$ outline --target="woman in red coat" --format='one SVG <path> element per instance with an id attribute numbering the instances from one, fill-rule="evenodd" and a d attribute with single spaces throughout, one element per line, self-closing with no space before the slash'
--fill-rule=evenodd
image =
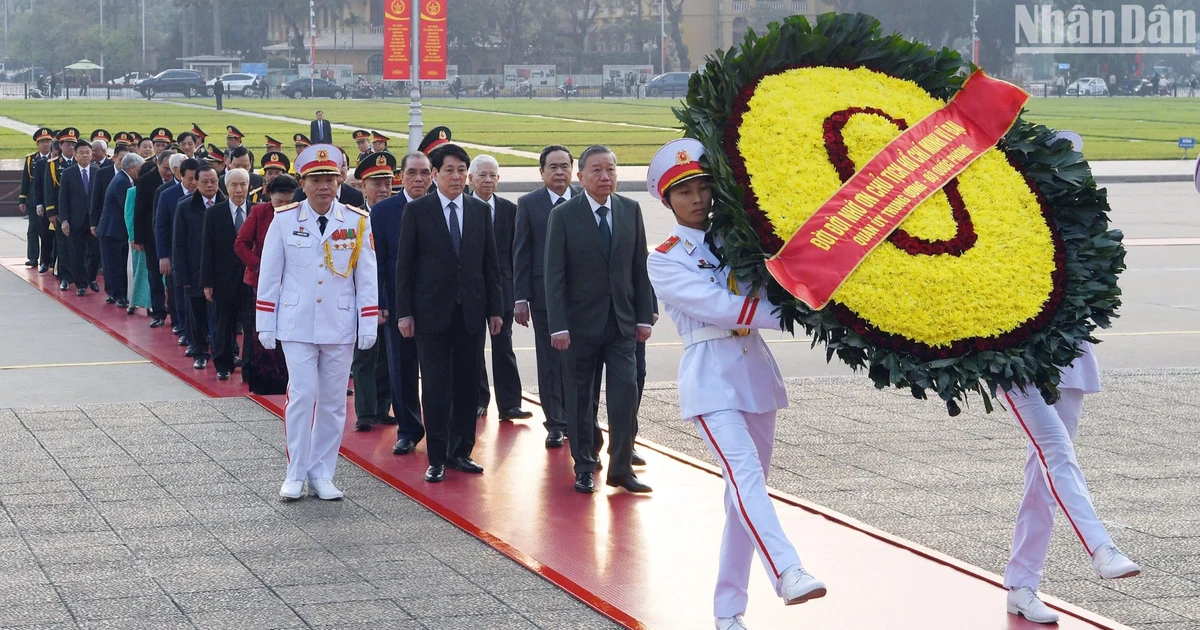
<path id="1" fill-rule="evenodd" d="M 244 282 L 257 291 L 261 256 L 267 232 L 277 208 L 291 204 L 294 192 L 298 186 L 296 180 L 286 175 L 278 175 L 266 186 L 271 202 L 257 204 L 251 208 L 250 212 L 239 232 L 234 245 L 235 252 L 246 266 Z M 281 394 L 285 392 L 288 378 L 286 366 L 281 348 L 269 351 L 262 347 L 254 330 L 244 331 L 243 342 L 256 344 L 249 365 L 243 367 L 243 379 L 249 386 L 252 393 L 264 395 Z"/>

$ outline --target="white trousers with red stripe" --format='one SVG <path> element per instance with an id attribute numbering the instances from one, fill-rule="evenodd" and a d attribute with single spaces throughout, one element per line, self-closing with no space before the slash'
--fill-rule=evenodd
<path id="1" fill-rule="evenodd" d="M 757 553 L 778 595 L 780 586 L 780 577 L 787 569 L 801 564 L 796 550 L 784 533 L 768 492 L 766 483 L 770 467 L 775 430 L 776 412 L 756 414 L 727 410 L 696 417 L 695 421 L 700 433 L 722 468 L 725 481 L 724 501 L 726 517 L 720 553 L 718 576 L 714 597 L 714 617 L 731 617 L 745 613 L 748 600 L 748 583 L 753 556 Z"/>
<path id="2" fill-rule="evenodd" d="M 353 344 L 314 344 L 301 342 L 281 341 L 289 373 L 288 396 L 285 411 L 285 431 L 288 461 L 286 481 L 303 481 L 307 478 L 316 479 L 332 479 L 346 421 L 347 407 L 346 392 L 353 354 Z"/>
<path id="3" fill-rule="evenodd" d="M 1010 408 L 1028 439 L 1028 453 L 1025 467 L 1024 494 L 1017 514 L 1012 545 L 1012 555 L 1005 572 L 1004 585 L 1009 588 L 1029 587 L 1036 590 L 1042 576 L 1057 510 L 1061 509 L 1090 557 L 1099 546 L 1112 541 L 1096 513 L 1083 475 L 1079 467 L 1073 444 L 1082 413 L 1084 392 L 1077 389 L 1061 389 L 1061 399 L 1053 406 L 1048 405 L 1038 391 L 1031 389 L 1027 395 L 1015 390 L 1004 393 Z"/>

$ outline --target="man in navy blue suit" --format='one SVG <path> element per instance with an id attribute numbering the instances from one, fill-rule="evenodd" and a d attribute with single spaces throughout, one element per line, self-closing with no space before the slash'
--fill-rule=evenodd
<path id="1" fill-rule="evenodd" d="M 105 193 L 98 230 L 105 273 L 105 283 L 106 291 L 119 308 L 128 308 L 128 279 L 126 271 L 129 249 L 129 237 L 125 220 L 125 203 L 128 190 L 133 187 L 136 176 L 145 160 L 137 153 L 126 153 L 122 158 L 119 167 Z"/>
<path id="2" fill-rule="evenodd" d="M 76 163 L 63 172 L 60 179 L 59 196 L 56 209 L 60 222 L 59 227 L 65 238 L 66 249 L 71 250 L 64 257 L 60 257 L 60 270 L 60 279 L 73 281 L 76 285 L 78 297 L 86 295 L 88 285 L 96 276 L 96 269 L 87 254 L 91 223 L 89 217 L 91 189 L 99 169 L 91 161 L 92 154 L 88 142 L 81 138 L 77 141 Z"/>
<path id="3" fill-rule="evenodd" d="M 401 160 L 400 169 L 404 187 L 400 194 L 391 196 L 371 209 L 372 231 L 374 235 L 379 277 L 379 303 L 381 311 L 388 319 L 385 331 L 392 403 L 398 425 L 396 442 L 392 453 L 399 455 L 411 453 L 424 436 L 418 387 L 418 372 L 419 366 L 415 341 L 404 337 L 398 332 L 394 304 L 396 296 L 397 248 L 404 208 L 407 203 L 426 194 L 432 181 L 432 166 L 427 156 L 419 151 L 407 155 Z"/>

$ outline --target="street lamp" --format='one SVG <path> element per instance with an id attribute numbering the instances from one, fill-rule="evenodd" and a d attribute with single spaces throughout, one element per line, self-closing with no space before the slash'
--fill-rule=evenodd
<path id="1" fill-rule="evenodd" d="M 978 67 L 979 62 L 979 53 L 980 45 L 977 28 L 978 15 L 977 6 L 977 0 L 972 0 L 972 19 L 971 23 L 972 37 L 972 63 Z"/>
<path id="2" fill-rule="evenodd" d="M 661 62 L 660 71 L 664 73 L 666 72 L 666 58 L 667 54 L 666 49 L 665 14 L 664 7 L 664 0 L 660 0 L 660 36 Z"/>

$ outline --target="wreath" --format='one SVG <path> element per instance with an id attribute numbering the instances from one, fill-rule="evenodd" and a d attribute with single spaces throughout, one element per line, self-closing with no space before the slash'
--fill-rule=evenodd
<path id="1" fill-rule="evenodd" d="M 1121 232 L 1109 227 L 1106 191 L 1098 189 L 1085 159 L 1053 130 L 1019 118 L 1001 140 L 910 214 L 852 273 L 824 309 L 814 310 L 788 293 L 769 273 L 765 261 L 858 170 L 907 128 L 942 107 L 959 91 L 972 67 L 955 52 L 881 33 L 879 21 L 865 14 L 825 14 L 812 25 L 801 15 L 771 25 L 761 37 L 750 30 L 742 44 L 708 59 L 705 67 L 691 77 L 685 108 L 674 110 L 686 133 L 706 145 L 705 165 L 714 179 L 713 229 L 723 238 L 723 260 L 739 278 L 766 287 L 790 333 L 798 323 L 832 362 L 834 356 L 856 371 L 865 369 L 877 388 L 909 388 L 913 396 L 924 400 L 932 389 L 954 416 L 970 391 L 981 395 L 989 412 L 998 389 L 1037 387 L 1048 400 L 1056 400 L 1060 369 L 1071 364 L 1096 327 L 1108 327 L 1121 301 L 1116 279 L 1125 266 Z"/>

